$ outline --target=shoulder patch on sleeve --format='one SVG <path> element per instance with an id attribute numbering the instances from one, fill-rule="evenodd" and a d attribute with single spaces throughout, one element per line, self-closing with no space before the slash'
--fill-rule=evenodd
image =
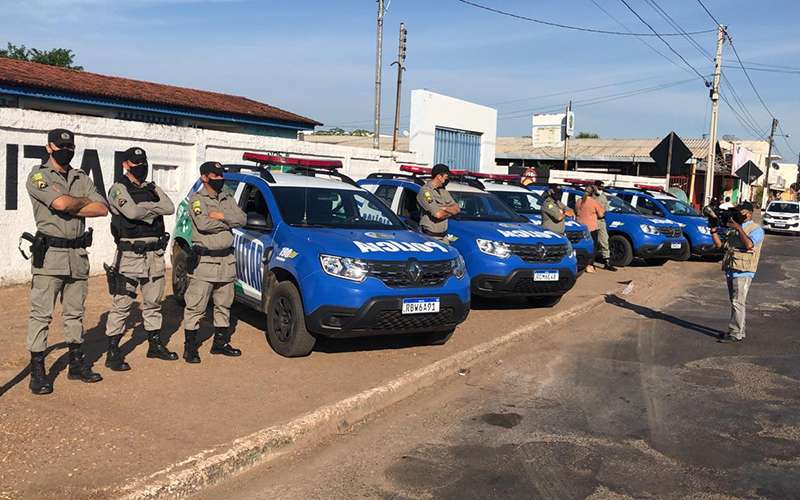
<path id="1" fill-rule="evenodd" d="M 119 207 L 123 207 L 126 203 L 128 201 L 124 198 L 120 198 L 116 200 Z"/>
<path id="2" fill-rule="evenodd" d="M 427 190 L 423 190 L 423 196 L 424 200 L 428 203 L 432 203 L 433 201 L 433 197 L 431 192 Z"/>
<path id="3" fill-rule="evenodd" d="M 110 195 L 111 199 L 115 199 L 121 195 L 122 193 L 120 188 L 115 188 L 113 186 Z"/>
<path id="4" fill-rule="evenodd" d="M 200 200 L 194 200 L 191 205 L 191 208 L 195 215 L 198 215 L 202 213 L 202 208 Z"/>
<path id="5" fill-rule="evenodd" d="M 32 175 L 31 180 L 36 187 L 41 190 L 46 189 L 48 186 L 47 182 L 42 172 L 37 172 Z"/>

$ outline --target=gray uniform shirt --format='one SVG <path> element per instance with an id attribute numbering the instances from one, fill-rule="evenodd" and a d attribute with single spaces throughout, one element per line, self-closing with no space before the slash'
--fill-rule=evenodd
<path id="1" fill-rule="evenodd" d="M 565 232 L 565 214 L 566 206 L 560 201 L 548 197 L 544 201 L 541 208 L 542 226 L 543 228 L 563 235 Z"/>
<path id="2" fill-rule="evenodd" d="M 192 222 L 192 244 L 204 247 L 210 250 L 220 250 L 232 247 L 233 243 L 232 228 L 243 227 L 246 222 L 246 214 L 239 208 L 234 199 L 228 192 L 224 191 L 212 197 L 204 187 L 189 198 L 189 211 Z M 191 276 L 209 282 L 232 282 L 235 278 L 235 256 L 233 254 L 223 257 L 201 256 L 198 265 Z M 208 216 L 212 212 L 223 212 L 225 221 L 219 221 Z"/>
<path id="3" fill-rule="evenodd" d="M 66 178 L 57 171 L 49 160 L 45 165 L 33 169 L 26 183 L 26 188 L 30 197 L 37 229 L 41 233 L 49 236 L 68 239 L 80 238 L 85 232 L 85 218 L 54 210 L 51 207 L 52 203 L 61 196 L 68 195 L 77 198 L 89 198 L 91 201 L 105 203 L 105 199 L 97 191 L 93 181 L 83 170 L 75 168 L 68 169 Z M 71 249 L 50 247 L 47 252 L 42 268 L 32 268 L 32 274 L 56 276 L 66 276 L 83 279 L 89 276 L 89 263 L 87 249 Z"/>
<path id="4" fill-rule="evenodd" d="M 124 183 L 114 183 L 109 190 L 110 210 L 113 214 L 122 216 L 128 219 L 152 223 L 157 217 L 171 215 L 175 212 L 174 204 L 162 189 L 156 185 L 155 190 L 159 200 L 155 202 L 144 202 L 136 203 L 130 195 Z M 140 254 L 130 251 L 123 252 L 120 258 L 119 271 L 127 277 L 138 278 L 148 278 L 165 276 L 164 250 L 156 250 Z M 134 242 L 138 241 L 146 243 L 157 241 L 157 237 L 142 237 L 138 238 L 121 238 L 120 241 Z"/>
<path id="5" fill-rule="evenodd" d="M 454 199 L 444 187 L 434 188 L 429 180 L 422 188 L 417 196 L 417 201 L 421 209 L 420 226 L 424 231 L 438 235 L 444 235 L 448 229 L 448 220 L 435 218 L 433 215 L 446 206 L 454 203 Z"/>
<path id="6" fill-rule="evenodd" d="M 605 193 L 601 192 L 595 195 L 595 196 L 597 200 L 601 205 L 603 207 L 604 211 L 608 211 L 609 204 L 608 203 L 608 199 Z"/>

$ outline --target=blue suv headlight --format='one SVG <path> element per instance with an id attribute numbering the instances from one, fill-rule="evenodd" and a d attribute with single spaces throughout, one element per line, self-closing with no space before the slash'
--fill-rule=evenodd
<path id="1" fill-rule="evenodd" d="M 320 260 L 321 266 L 324 272 L 329 275 L 357 282 L 363 282 L 366 278 L 368 274 L 368 266 L 363 260 L 351 258 L 320 254 Z"/>
<path id="2" fill-rule="evenodd" d="M 652 235 L 656 235 L 660 234 L 660 233 L 659 229 L 655 226 L 647 224 L 642 224 L 641 223 L 640 228 L 644 233 Z"/>
<path id="3" fill-rule="evenodd" d="M 575 251 L 573 246 L 569 240 L 568 239 L 566 243 L 567 247 L 567 254 L 570 258 L 574 258 L 576 255 Z"/>
<path id="4" fill-rule="evenodd" d="M 458 254 L 458 257 L 451 261 L 452 267 L 452 272 L 454 276 L 458 279 L 462 279 L 466 272 L 465 262 L 462 256 Z"/>
<path id="5" fill-rule="evenodd" d="M 480 239 L 476 239 L 476 243 L 480 251 L 486 254 L 505 259 L 511 256 L 511 251 L 509 245 L 503 242 Z"/>

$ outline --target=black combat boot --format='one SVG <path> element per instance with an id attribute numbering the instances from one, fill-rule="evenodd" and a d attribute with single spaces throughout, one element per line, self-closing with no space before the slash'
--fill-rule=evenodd
<path id="1" fill-rule="evenodd" d="M 228 333 L 229 327 L 216 327 L 212 346 L 210 350 L 211 354 L 221 354 L 227 356 L 236 357 L 241 355 L 241 350 L 233 347 L 229 344 L 230 338 L 230 334 Z"/>
<path id="2" fill-rule="evenodd" d="M 75 343 L 68 344 L 69 350 L 69 356 L 68 379 L 76 380 L 80 380 L 87 383 L 93 383 L 101 381 L 102 379 L 101 375 L 92 371 L 90 366 L 86 366 L 84 358 L 84 354 L 81 348 L 81 344 Z"/>
<path id="3" fill-rule="evenodd" d="M 201 361 L 198 351 L 197 336 L 198 330 L 185 330 L 185 340 L 183 357 L 187 363 L 200 363 Z"/>
<path id="4" fill-rule="evenodd" d="M 108 339 L 107 355 L 106 357 L 105 366 L 109 368 L 113 371 L 127 371 L 131 369 L 130 365 L 125 361 L 124 356 L 121 352 L 119 346 L 122 336 L 122 335 L 109 336 Z"/>
<path id="5" fill-rule="evenodd" d="M 32 393 L 39 395 L 44 395 L 52 393 L 53 389 L 52 385 L 47 378 L 44 362 L 45 355 L 44 352 L 31 352 L 31 360 L 30 365 L 31 373 L 31 377 L 29 386 Z"/>
<path id="6" fill-rule="evenodd" d="M 165 360 L 177 360 L 178 357 L 177 353 L 169 351 L 162 342 L 159 329 L 154 331 L 148 331 L 148 337 L 149 347 L 147 353 L 147 357 Z"/>

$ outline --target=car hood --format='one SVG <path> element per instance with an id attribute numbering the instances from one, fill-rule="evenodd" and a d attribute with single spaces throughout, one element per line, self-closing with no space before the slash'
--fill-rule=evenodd
<path id="1" fill-rule="evenodd" d="M 563 244 L 567 241 L 564 237 L 550 231 L 544 230 L 539 226 L 529 222 L 511 223 L 502 222 L 474 221 L 451 220 L 449 224 L 449 233 L 458 238 L 470 240 L 483 239 L 517 244 L 536 243 Z"/>
<path id="2" fill-rule="evenodd" d="M 696 228 L 703 227 L 708 227 L 707 218 L 700 216 L 682 216 L 674 215 L 669 218 L 682 227 Z"/>
<path id="3" fill-rule="evenodd" d="M 415 258 L 422 261 L 451 259 L 457 257 L 458 252 L 448 245 L 437 242 L 411 230 L 359 230 L 324 228 L 298 228 L 292 227 L 289 241 L 298 238 L 302 238 L 306 246 L 314 248 L 318 252 L 342 257 L 363 258 L 386 260 L 406 260 L 410 258 Z"/>

